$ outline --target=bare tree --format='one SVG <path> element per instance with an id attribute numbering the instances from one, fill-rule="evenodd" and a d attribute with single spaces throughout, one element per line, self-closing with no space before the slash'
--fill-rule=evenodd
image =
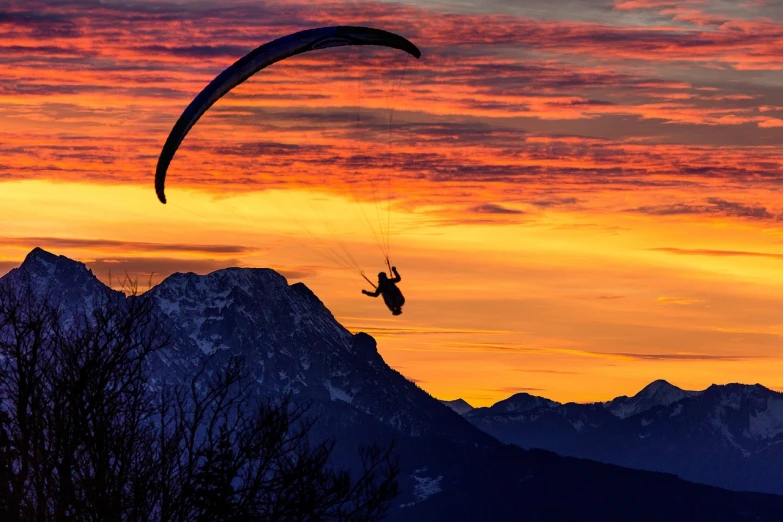
<path id="1" fill-rule="evenodd" d="M 235 521 L 378 520 L 384 516 L 397 492 L 398 467 L 391 447 L 370 446 L 359 450 L 364 471 L 356 478 L 328 466 L 334 442 L 311 443 L 309 433 L 317 419 L 308 415 L 308 406 L 294 404 L 289 396 L 262 399 L 255 395 L 244 375 L 243 360 L 233 357 L 215 370 L 216 360 L 205 359 L 199 371 L 185 382 L 155 383 L 149 379 L 149 359 L 169 345 L 165 327 L 157 318 L 154 302 L 131 286 L 130 297 L 111 291 L 87 300 L 83 309 L 66 311 L 56 302 L 35 292 L 32 285 L 0 283 L 0 520 L 86 520 Z"/>

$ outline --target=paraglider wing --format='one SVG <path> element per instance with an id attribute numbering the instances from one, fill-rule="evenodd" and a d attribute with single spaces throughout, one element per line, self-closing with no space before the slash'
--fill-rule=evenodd
<path id="1" fill-rule="evenodd" d="M 157 196 L 162 203 L 167 203 L 164 191 L 165 178 L 168 167 L 177 149 L 189 131 L 202 115 L 222 96 L 257 72 L 272 64 L 292 56 L 314 50 L 332 47 L 358 45 L 373 45 L 399 49 L 417 58 L 421 55 L 418 48 L 405 38 L 390 32 L 366 27 L 336 26 L 306 30 L 286 36 L 260 46 L 240 59 L 221 73 L 198 94 L 181 115 L 169 135 L 159 157 L 156 171 L 155 184 Z"/>

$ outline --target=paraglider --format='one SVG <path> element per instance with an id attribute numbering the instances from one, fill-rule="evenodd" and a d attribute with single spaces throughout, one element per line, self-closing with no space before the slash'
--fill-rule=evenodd
<path id="1" fill-rule="evenodd" d="M 234 88 L 258 72 L 275 63 L 290 57 L 315 50 L 343 46 L 377 46 L 400 50 L 418 59 L 421 55 L 419 49 L 404 37 L 380 29 L 352 26 L 335 26 L 300 31 L 262 45 L 241 58 L 218 75 L 194 98 L 181 115 L 170 132 L 159 156 L 155 176 L 155 188 L 158 199 L 164 204 L 167 200 L 164 192 L 167 170 L 177 150 L 190 130 L 212 105 Z M 383 295 L 386 304 L 394 315 L 399 315 L 405 300 L 395 283 L 401 281 L 396 268 L 390 266 L 395 278 L 387 278 L 385 273 L 379 274 L 379 283 L 375 293 L 364 292 L 373 296 Z M 364 273 L 350 254 L 345 252 L 348 262 L 344 261 L 339 253 L 333 256 L 338 261 L 355 269 L 364 277 Z M 388 262 L 388 236 L 384 242 L 379 242 Z"/>
<path id="2" fill-rule="evenodd" d="M 286 58 L 314 50 L 332 47 L 368 45 L 387 47 L 401 50 L 417 58 L 421 56 L 419 49 L 407 39 L 390 32 L 366 27 L 344 26 L 333 26 L 301 31 L 275 40 L 260 46 L 240 59 L 221 73 L 200 92 L 187 107 L 172 129 L 160 154 L 156 168 L 155 185 L 156 192 L 161 203 L 166 203 L 164 188 L 167 170 L 179 146 L 189 131 L 206 111 L 224 95 L 262 69 Z"/>
<path id="3" fill-rule="evenodd" d="M 400 282 L 401 278 L 395 266 L 390 266 L 394 276 L 393 278 L 388 278 L 385 272 L 378 273 L 378 284 L 374 292 L 362 290 L 363 294 L 373 297 L 382 295 L 385 303 L 395 317 L 402 313 L 401 307 L 405 304 L 405 298 L 396 284 Z"/>

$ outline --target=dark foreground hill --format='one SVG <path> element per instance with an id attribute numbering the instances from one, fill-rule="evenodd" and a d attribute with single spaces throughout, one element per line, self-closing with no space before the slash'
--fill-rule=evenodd
<path id="1" fill-rule="evenodd" d="M 288 285 L 284 278 L 272 270 L 230 268 L 206 275 L 174 274 L 150 291 L 158 315 L 164 320 L 173 343 L 153 361 L 153 379 L 186 379 L 206 358 L 215 368 L 237 353 L 244 356 L 256 395 L 263 396 L 291 393 L 296 401 L 310 402 L 320 417 L 315 435 L 331 437 L 338 441 L 333 464 L 349 468 L 356 445 L 395 439 L 401 466 L 401 491 L 389 520 L 600 520 L 605 522 L 636 520 L 728 520 L 783 521 L 783 496 L 735 493 L 690 483 L 669 475 L 635 471 L 506 445 L 487 435 L 386 365 L 369 335 L 348 333 L 304 284 Z M 96 294 L 111 292 L 80 263 L 36 249 L 30 253 L 22 265 L 2 278 L 8 281 L 32 280 L 37 291 L 56 296 L 64 308 L 91 306 Z"/>

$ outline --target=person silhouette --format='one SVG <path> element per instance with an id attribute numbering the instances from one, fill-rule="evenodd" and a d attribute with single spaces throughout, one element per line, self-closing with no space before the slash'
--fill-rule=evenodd
<path id="1" fill-rule="evenodd" d="M 385 272 L 378 273 L 378 284 L 374 292 L 362 290 L 363 294 L 373 297 L 382 295 L 386 305 L 395 316 L 402 313 L 401 307 L 405 304 L 405 299 L 399 288 L 395 285 L 402 280 L 395 266 L 391 268 L 395 278 L 388 278 Z"/>

